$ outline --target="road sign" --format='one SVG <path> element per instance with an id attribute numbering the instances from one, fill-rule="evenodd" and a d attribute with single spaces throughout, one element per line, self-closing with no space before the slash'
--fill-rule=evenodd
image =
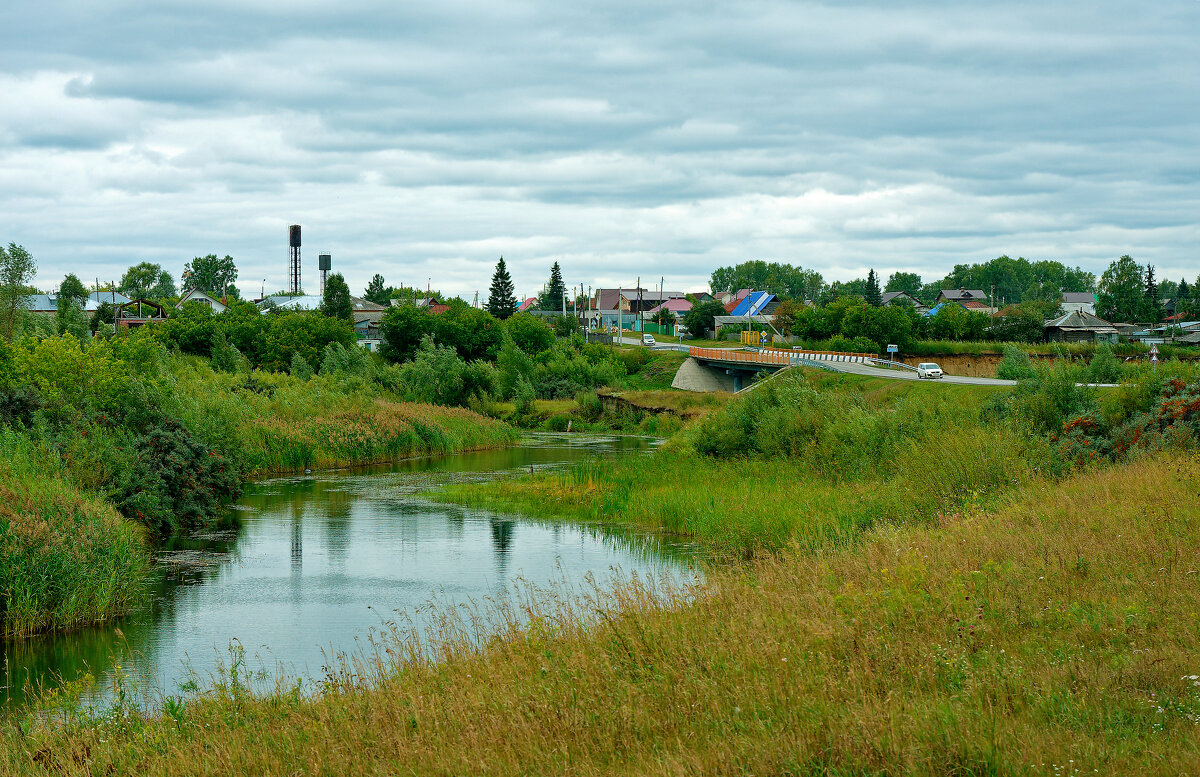
<path id="1" fill-rule="evenodd" d="M 1151 360 L 1153 362 L 1158 362 L 1158 352 L 1157 345 L 1155 344 L 1150 348 Z"/>
<path id="2" fill-rule="evenodd" d="M 898 346 L 894 344 L 888 344 L 886 349 L 888 353 L 894 353 L 898 352 Z"/>

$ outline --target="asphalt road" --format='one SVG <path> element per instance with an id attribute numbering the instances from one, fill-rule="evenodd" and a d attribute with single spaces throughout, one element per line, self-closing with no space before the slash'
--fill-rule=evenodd
<path id="1" fill-rule="evenodd" d="M 868 364 L 849 362 L 828 362 L 829 366 L 838 371 L 872 377 L 899 380 L 919 380 L 915 371 L 901 369 L 883 369 Z M 946 375 L 939 381 L 947 383 L 992 386 L 1015 386 L 1015 381 L 991 378 Z M 689 346 L 661 341 L 650 347 L 655 350 L 672 350 L 688 353 Z M 619 342 L 624 345 L 641 346 L 640 339 L 622 337 Z"/>

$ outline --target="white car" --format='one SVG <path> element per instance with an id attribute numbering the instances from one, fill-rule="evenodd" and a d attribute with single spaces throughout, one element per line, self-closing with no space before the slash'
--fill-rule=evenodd
<path id="1" fill-rule="evenodd" d="M 652 346 L 656 344 L 655 338 L 650 334 L 643 334 L 641 340 L 641 344 L 644 346 Z"/>
<path id="2" fill-rule="evenodd" d="M 943 372 L 939 365 L 935 363 L 920 363 L 917 367 L 917 379 L 926 378 L 934 379 L 943 377 Z"/>

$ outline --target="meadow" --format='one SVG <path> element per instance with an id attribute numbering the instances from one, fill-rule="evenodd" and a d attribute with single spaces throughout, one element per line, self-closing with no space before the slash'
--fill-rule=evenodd
<path id="1" fill-rule="evenodd" d="M 494 638 L 480 638 L 469 612 L 449 612 L 432 628 L 443 649 L 430 656 L 401 628 L 379 642 L 379 657 L 331 667 L 316 698 L 285 688 L 255 696 L 236 675 L 209 693 L 152 716 L 130 708 L 61 716 L 53 725 L 31 713 L 0 730 L 0 770 L 14 774 L 408 773 L 417 774 L 1182 774 L 1200 770 L 1200 685 L 1197 569 L 1200 511 L 1194 498 L 1200 463 L 1193 451 L 1150 451 L 1110 466 L 1078 468 L 1053 477 L 1039 472 L 1007 487 L 1002 498 L 951 502 L 916 520 L 878 521 L 851 536 L 785 543 L 736 563 L 712 566 L 704 585 L 672 589 L 639 579 L 580 600 L 539 591 L 494 604 L 510 625 Z"/>

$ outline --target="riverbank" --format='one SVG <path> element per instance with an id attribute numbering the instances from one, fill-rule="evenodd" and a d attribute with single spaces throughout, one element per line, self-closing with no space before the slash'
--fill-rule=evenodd
<path id="1" fill-rule="evenodd" d="M 48 340 L 31 346 L 12 374 L 26 375 L 36 394 L 14 382 L 0 388 L 8 397 L 29 395 L 27 414 L 1 433 L 0 456 L 7 465 L 0 478 L 0 637 L 9 638 L 104 621 L 137 605 L 147 585 L 153 543 L 169 533 L 219 526 L 232 520 L 226 507 L 247 480 L 313 468 L 379 463 L 406 457 L 496 447 L 513 443 L 520 434 L 508 425 L 465 409 L 401 402 L 376 384 L 322 375 L 305 380 L 285 375 L 259 372 L 227 373 L 214 371 L 205 359 L 171 356 L 147 343 L 117 343 L 107 350 L 79 348 L 78 342 Z"/>
<path id="2" fill-rule="evenodd" d="M 358 675 L 331 670 L 324 694 L 313 701 L 285 693 L 255 699 L 233 684 L 154 719 L 133 712 L 53 726 L 0 727 L 0 772 L 15 774 L 135 773 L 145 775 L 405 772 L 500 774 L 611 773 L 1076 773 L 1177 774 L 1200 770 L 1195 734 L 1200 698 L 1194 680 L 1200 637 L 1193 614 L 1200 605 L 1200 590 L 1190 582 L 1200 542 L 1200 510 L 1193 497 L 1200 466 L 1195 456 L 1168 456 L 1079 473 L 1057 484 L 1040 478 L 1015 491 L 1001 509 L 950 513 L 925 526 L 881 526 L 865 532 L 858 543 L 815 553 L 793 547 L 711 575 L 703 591 L 662 598 L 635 584 L 618 590 L 598 621 L 563 602 L 542 601 L 533 625 L 481 644 L 462 634 L 432 658 L 403 639 L 388 645 L 387 663 Z"/>

